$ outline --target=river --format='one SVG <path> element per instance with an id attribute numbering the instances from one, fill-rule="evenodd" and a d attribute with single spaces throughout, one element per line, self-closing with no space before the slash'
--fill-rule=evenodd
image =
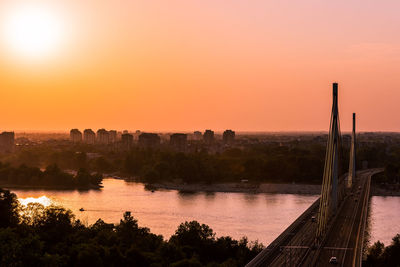
<path id="1" fill-rule="evenodd" d="M 162 235 L 167 239 L 173 234 L 181 222 L 195 220 L 208 225 L 220 236 L 230 235 L 237 240 L 246 235 L 250 241 L 258 240 L 266 245 L 272 241 L 309 206 L 317 199 L 318 195 L 229 193 L 182 193 L 172 190 L 159 190 L 152 192 L 144 189 L 144 184 L 109 178 L 103 180 L 104 189 L 98 190 L 82 191 L 40 190 L 12 189 L 17 195 L 21 203 L 39 202 L 45 205 L 56 204 L 72 210 L 76 217 L 85 224 L 90 225 L 100 218 L 109 223 L 118 223 L 122 216 L 124 211 L 130 211 L 137 220 L 140 226 L 150 228 L 151 232 Z M 400 204 L 400 197 L 372 197 L 370 217 L 371 241 L 381 240 L 387 245 L 396 233 L 400 233 L 400 210 L 396 209 Z M 78 211 L 81 207 L 85 211 Z"/>

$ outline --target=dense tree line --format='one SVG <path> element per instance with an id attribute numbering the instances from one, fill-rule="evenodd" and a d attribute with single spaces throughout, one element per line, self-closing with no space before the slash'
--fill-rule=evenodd
<path id="1" fill-rule="evenodd" d="M 322 173 L 323 159 L 323 149 L 307 150 L 300 148 L 290 149 L 289 147 L 271 146 L 264 146 L 262 147 L 253 147 L 245 149 L 232 149 L 216 154 L 210 154 L 205 151 L 193 153 L 181 153 L 170 151 L 149 150 L 145 151 L 133 150 L 126 156 L 123 167 L 126 172 L 132 175 L 143 177 L 147 182 L 168 181 L 179 179 L 186 183 L 207 182 L 205 183 L 240 181 L 242 179 L 247 179 L 252 182 L 318 182 Z"/>
<path id="2" fill-rule="evenodd" d="M 102 146 L 74 145 L 40 145 L 21 149 L 16 153 L 2 160 L 14 166 L 21 164 L 32 167 L 41 167 L 55 164 L 63 170 L 67 169 L 78 170 L 82 168 L 103 173 L 118 173 L 123 176 L 130 176 L 150 182 L 180 181 L 190 183 L 203 183 L 236 182 L 246 178 L 249 182 L 308 183 L 321 183 L 324 164 L 326 146 L 325 142 L 312 141 L 293 141 L 285 143 L 261 143 L 253 145 L 248 144 L 239 148 L 230 148 L 218 153 L 210 153 L 210 148 L 200 146 L 197 150 L 184 153 L 176 151 L 168 146 L 161 146 L 155 149 L 146 149 L 135 147 L 128 151 L 123 151 Z M 357 149 L 357 168 L 361 169 L 366 162 L 368 168 L 385 167 L 386 172 L 374 181 L 391 183 L 400 181 L 400 146 L 396 144 L 390 144 L 369 142 L 361 144 Z M 349 151 L 349 146 L 344 144 L 341 155 L 341 173 L 348 171 Z"/>
<path id="3" fill-rule="evenodd" d="M 13 167 L 8 164 L 4 164 L 0 162 L 0 182 L 9 185 L 22 185 L 45 186 L 52 186 L 56 187 L 58 186 L 70 188 L 87 188 L 98 187 L 102 180 L 102 175 L 98 174 L 91 175 L 86 169 L 80 169 L 75 176 L 71 174 L 64 172 L 55 164 L 49 166 L 43 171 L 36 167 L 29 167 L 25 165 L 21 165 L 18 167 Z"/>
<path id="4" fill-rule="evenodd" d="M 88 227 L 83 225 L 79 220 L 75 220 L 71 212 L 62 208 L 53 206 L 45 207 L 39 204 L 19 205 L 15 194 L 0 189 L 0 266 L 243 266 L 262 250 L 262 245 L 255 243 L 249 244 L 246 238 L 238 241 L 228 237 L 217 237 L 211 228 L 195 221 L 182 223 L 171 238 L 167 242 L 162 236 L 151 233 L 148 228 L 139 227 L 137 221 L 127 211 L 118 225 L 106 223 L 100 219 L 94 224 Z"/>
<path id="5" fill-rule="evenodd" d="M 385 172 L 378 175 L 374 178 L 374 182 L 377 183 L 400 183 L 400 149 L 391 149 L 387 154 L 385 162 L 382 166 L 386 167 L 385 168 Z"/>
<path id="6" fill-rule="evenodd" d="M 388 246 L 385 247 L 383 243 L 379 241 L 373 244 L 368 250 L 367 259 L 364 261 L 363 266 L 370 267 L 377 267 L 396 266 L 400 266 L 400 234 L 398 234 L 392 239 L 392 243 Z"/>
<path id="7" fill-rule="evenodd" d="M 242 148 L 235 148 L 226 150 L 220 153 L 210 154 L 205 150 L 193 153 L 181 153 L 168 150 L 148 150 L 132 149 L 124 158 L 123 165 L 116 168 L 132 175 L 141 177 L 147 182 L 170 181 L 177 179 L 190 183 L 207 182 L 205 183 L 238 181 L 245 179 L 257 183 L 262 182 L 285 183 L 321 183 L 326 149 L 324 144 L 313 142 L 291 142 L 285 145 L 271 144 L 253 145 Z M 400 146 L 377 143 L 365 144 L 357 148 L 356 169 L 385 167 L 385 173 L 380 176 L 383 180 L 377 179 L 373 182 L 400 183 Z M 349 147 L 343 146 L 341 150 L 340 163 L 340 173 L 343 174 L 348 171 L 349 157 Z"/>

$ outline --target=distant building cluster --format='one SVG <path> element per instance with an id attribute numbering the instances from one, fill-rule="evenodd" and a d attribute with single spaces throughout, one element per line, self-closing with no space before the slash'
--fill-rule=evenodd
<path id="1" fill-rule="evenodd" d="M 88 144 L 111 144 L 117 142 L 117 132 L 116 130 L 112 130 L 108 131 L 104 129 L 98 129 L 97 134 L 91 129 L 85 129 L 82 136 L 82 132 L 77 129 L 71 129 L 70 132 L 70 138 L 71 142 L 75 143 L 79 143 L 82 142 Z"/>
<path id="2" fill-rule="evenodd" d="M 15 137 L 15 136 L 14 132 L 2 132 L 0 135 L 0 152 L 3 153 L 10 153 L 14 151 Z"/>
<path id="3" fill-rule="evenodd" d="M 77 129 L 70 129 L 70 141 L 74 143 L 79 143 L 92 144 L 106 145 L 118 143 L 122 144 L 125 147 L 131 147 L 134 143 L 134 135 L 138 137 L 138 144 L 145 148 L 154 147 L 161 144 L 161 139 L 159 135 L 154 133 L 141 133 L 140 131 L 136 131 L 135 134 L 131 134 L 126 129 L 122 133 L 115 130 L 107 130 L 103 128 L 98 130 L 95 132 L 91 129 L 85 129 L 82 136 L 82 132 Z"/>
<path id="4" fill-rule="evenodd" d="M 125 148 L 132 148 L 136 143 L 139 147 L 146 148 L 156 148 L 162 144 L 167 145 L 176 150 L 184 152 L 189 148 L 194 146 L 200 149 L 203 144 L 214 150 L 219 147 L 222 148 L 221 144 L 228 146 L 233 145 L 235 141 L 235 132 L 231 130 L 224 131 L 222 137 L 222 143 L 216 140 L 214 131 L 208 129 L 203 133 L 199 131 L 194 131 L 193 134 L 182 133 L 162 134 L 160 135 L 156 133 L 146 133 L 138 131 L 130 134 L 126 129 L 122 132 L 118 132 L 115 130 L 107 130 L 103 128 L 96 131 L 95 133 L 92 129 L 86 129 L 82 132 L 77 129 L 70 129 L 70 141 L 73 143 L 79 143 L 105 145 L 118 144 L 118 147 Z M 169 137 L 169 144 L 166 136 Z"/>

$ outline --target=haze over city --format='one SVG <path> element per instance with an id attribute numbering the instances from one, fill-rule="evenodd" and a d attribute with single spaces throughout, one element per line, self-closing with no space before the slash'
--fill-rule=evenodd
<path id="1" fill-rule="evenodd" d="M 71 128 L 107 128 L 155 131 L 188 131 L 211 128 L 220 131 L 230 127 L 239 131 L 315 131 L 326 130 L 330 111 L 330 84 L 335 81 L 340 83 L 339 93 L 340 107 L 344 114 L 358 113 L 359 131 L 400 131 L 400 118 L 392 115 L 399 113 L 400 57 L 398 27 L 400 22 L 398 1 L 337 1 L 333 2 L 307 1 L 236 1 L 206 1 L 125 1 L 121 2 L 77 1 L 1 1 L 0 78 L 1 114 L 0 125 L 3 130 L 66 131 Z M 351 131 L 351 116 L 342 115 L 342 130 Z M 31 24 L 32 29 L 20 27 L 25 23 Z M 20 35 L 27 37 L 21 41 Z"/>

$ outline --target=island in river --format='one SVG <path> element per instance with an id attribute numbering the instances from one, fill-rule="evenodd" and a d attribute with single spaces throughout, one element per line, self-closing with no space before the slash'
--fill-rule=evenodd
<path id="1" fill-rule="evenodd" d="M 56 164 L 49 165 L 46 169 L 42 170 L 36 167 L 29 167 L 25 165 L 21 165 L 18 167 L 14 167 L 8 164 L 4 164 L 0 162 L 0 187 L 9 188 L 22 188 L 53 189 L 59 189 L 63 190 L 72 189 L 86 190 L 91 189 L 98 189 L 102 187 L 101 184 L 103 178 L 101 174 L 91 173 L 85 169 L 81 169 L 74 174 L 69 173 L 60 169 Z"/>

